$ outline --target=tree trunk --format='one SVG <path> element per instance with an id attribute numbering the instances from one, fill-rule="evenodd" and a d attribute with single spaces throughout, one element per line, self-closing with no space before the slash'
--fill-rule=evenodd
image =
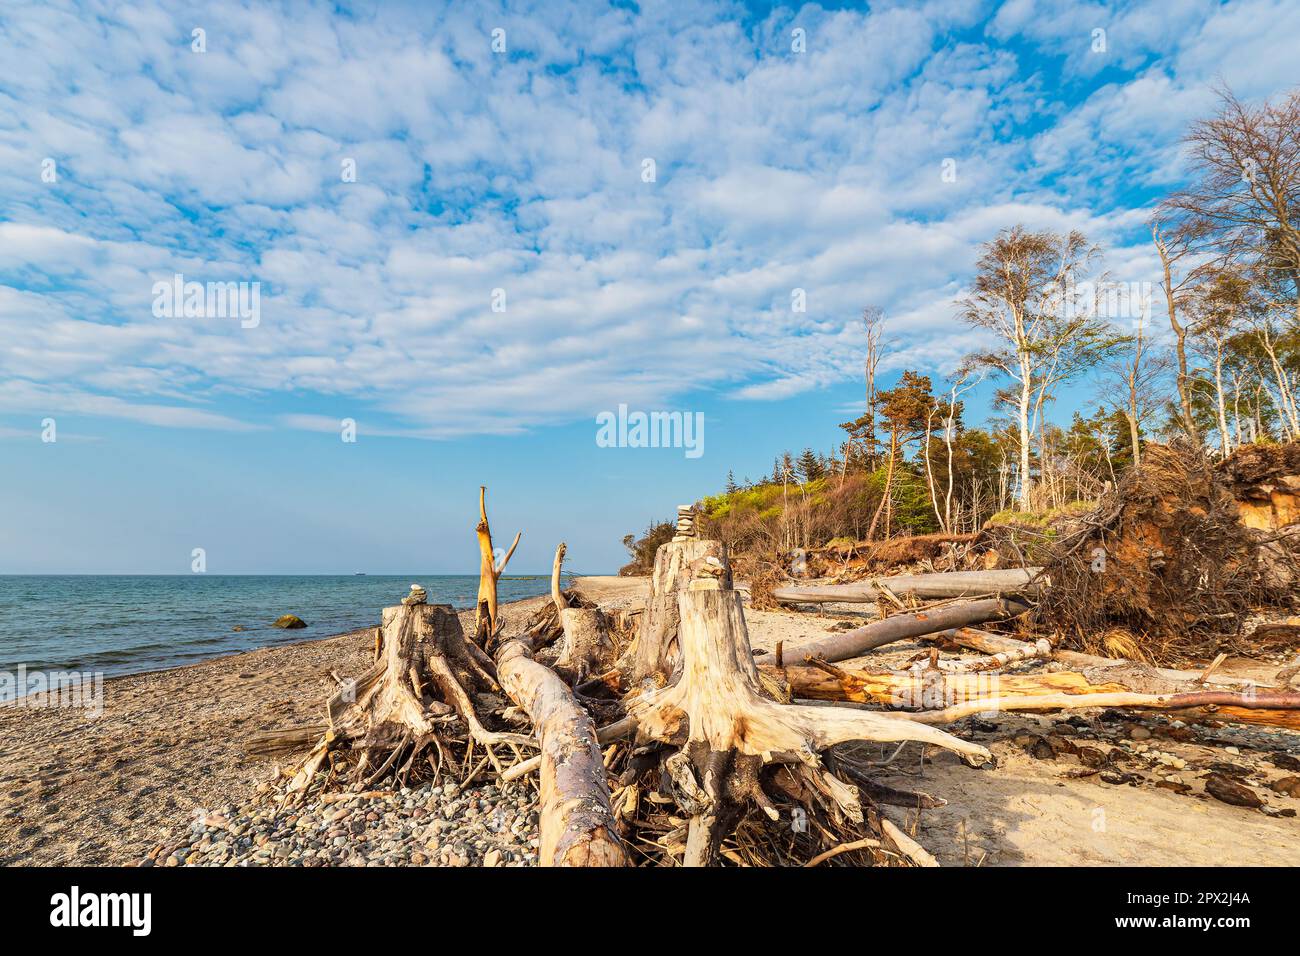
<path id="1" fill-rule="evenodd" d="M 883 577 L 851 584 L 776 588 L 771 592 L 775 601 L 786 603 L 875 603 L 882 594 L 877 582 L 899 597 L 912 594 L 919 598 L 944 598 L 1019 592 L 1038 589 L 1041 583 L 1034 580 L 1044 570 L 1039 567 L 987 571 L 962 571 Z"/>
<path id="2" fill-rule="evenodd" d="M 952 628 L 1014 617 L 1028 610 L 1030 605 L 1012 598 L 990 598 L 956 604 L 929 611 L 901 613 L 857 629 L 827 636 L 784 651 L 783 660 L 797 664 L 814 657 L 830 662 L 840 661 L 859 656 L 869 650 L 894 642 Z M 756 658 L 758 664 L 776 664 L 775 654 L 769 653 Z"/>
<path id="3" fill-rule="evenodd" d="M 1192 409 L 1190 380 L 1186 346 L 1186 328 L 1178 321 L 1176 299 L 1172 281 L 1172 268 L 1168 249 L 1158 235 L 1153 235 L 1156 247 L 1162 262 L 1163 282 L 1171 328 L 1175 337 L 1175 349 L 1178 366 L 1176 385 L 1179 397 L 1180 412 L 1184 429 L 1193 442 L 1199 445 L 1200 441 Z"/>
<path id="4" fill-rule="evenodd" d="M 1021 378 L 1021 390 L 1018 405 L 1018 425 L 1019 429 L 1020 485 L 1018 500 L 1019 510 L 1026 512 L 1032 511 L 1030 469 L 1030 439 L 1029 412 L 1031 400 L 1031 383 L 1032 367 L 1022 351 Z"/>
<path id="5" fill-rule="evenodd" d="M 773 821 L 780 816 L 763 790 L 758 774 L 767 763 L 783 763 L 829 799 L 839 815 L 861 822 L 863 816 L 856 790 L 823 771 L 817 752 L 848 740 L 916 740 L 953 750 L 975 764 L 989 760 L 988 750 L 910 720 L 869 712 L 776 703 L 764 690 L 753 658 L 738 592 L 721 586 L 721 575 L 700 577 L 679 594 L 681 672 L 674 686 L 642 693 L 628 700 L 628 715 L 638 722 L 638 736 L 682 747 L 663 764 L 673 780 L 679 805 L 690 819 L 686 861 L 694 866 L 711 863 L 722 839 L 751 800 Z"/>
<path id="6" fill-rule="evenodd" d="M 557 674 L 533 660 L 522 640 L 505 641 L 497 655 L 497 669 L 504 690 L 528 715 L 536 730 L 541 747 L 540 863 L 544 866 L 623 866 L 627 857 L 616 831 L 604 767 L 592 720 Z"/>
<path id="7" fill-rule="evenodd" d="M 560 614 L 563 630 L 561 651 L 555 662 L 555 669 L 573 685 L 581 682 L 592 674 L 601 674 L 608 670 L 612 663 L 613 645 L 603 612 L 595 608 L 565 608 Z"/>
<path id="8" fill-rule="evenodd" d="M 678 592 L 689 585 L 703 566 L 726 568 L 726 587 L 731 586 L 729 565 L 725 545 L 714 540 L 688 539 L 668 542 L 658 548 L 650 581 L 650 589 L 636 638 L 619 660 L 618 667 L 623 673 L 623 686 L 634 687 L 647 679 L 662 687 L 672 675 L 678 656 L 677 632 L 679 623 Z"/>

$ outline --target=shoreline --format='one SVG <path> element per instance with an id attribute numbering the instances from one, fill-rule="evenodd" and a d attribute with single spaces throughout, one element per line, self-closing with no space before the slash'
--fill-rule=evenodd
<path id="1" fill-rule="evenodd" d="M 20 618 L 10 639 L 0 639 L 0 707 L 15 705 L 14 691 L 24 697 L 42 693 L 48 680 L 52 686 L 80 678 L 82 682 L 99 681 L 106 685 L 122 678 L 200 665 L 211 661 L 274 647 L 287 647 L 306 642 L 330 640 L 378 625 L 380 606 L 372 593 L 365 602 L 328 601 L 311 620 L 310 607 L 301 609 L 309 617 L 308 630 L 276 629 L 270 623 L 286 608 L 292 613 L 302 595 L 288 595 L 285 604 L 271 603 L 225 608 L 215 614 L 197 613 L 207 607 L 201 594 L 182 598 L 154 621 L 136 620 L 102 646 L 99 634 L 49 642 L 44 632 L 34 633 L 30 620 Z M 442 592 L 430 591 L 435 603 L 450 604 L 457 614 L 472 608 L 477 575 L 437 575 L 438 581 L 458 581 Z M 504 575 L 514 592 L 502 607 L 549 593 L 549 575 Z M 0 575 L 12 579 L 50 580 L 68 577 L 137 579 L 141 577 L 191 579 L 194 575 Z M 204 580 L 227 578 L 260 579 L 342 578 L 338 575 L 212 575 Z M 15 600 L 32 601 L 38 609 L 50 596 L 29 593 L 15 596 Z M 36 683 L 31 686 L 11 677 L 21 669 Z M 156 635 L 168 635 L 170 620 L 178 614 L 177 624 L 168 641 Z M 187 608 L 194 608 L 197 623 L 183 620 Z M 53 628 L 69 628 L 72 622 L 54 620 Z M 404 581 L 422 577 L 418 574 L 400 578 Z M 142 618 L 132 610 L 127 617 Z M 396 596 L 382 603 L 395 603 Z"/>
<path id="2" fill-rule="evenodd" d="M 323 703 L 338 685 L 333 675 L 359 675 L 372 663 L 373 626 L 357 630 L 263 647 L 177 666 L 114 676 L 104 680 L 101 714 L 85 708 L 0 706 L 0 833 L 0 865 L 134 865 L 159 845 L 191 830 L 195 820 L 235 801 L 244 801 L 280 771 L 281 762 L 244 753 L 243 742 L 255 732 L 318 721 Z M 550 596 L 546 594 L 502 603 L 502 609 L 525 615 Z M 458 611 L 462 626 L 472 627 L 474 610 Z"/>
<path id="3" fill-rule="evenodd" d="M 250 756 L 242 745 L 259 731 L 319 722 L 322 704 L 341 679 L 364 672 L 373 658 L 372 627 L 106 680 L 103 714 L 96 718 L 69 709 L 0 708 L 0 865 L 122 865 L 321 866 L 354 865 L 530 866 L 536 861 L 535 779 L 507 785 L 480 781 L 463 790 L 448 783 L 340 802 L 322 801 L 286 814 L 252 806 L 293 759 Z M 919 787 L 947 801 L 918 818 L 914 810 L 883 806 L 893 823 L 918 836 L 943 865 L 1300 865 L 1294 822 L 1216 801 L 1205 790 L 1205 774 L 1230 764 L 1257 782 L 1277 809 L 1300 810 L 1300 797 L 1266 789 L 1299 770 L 1283 758 L 1300 751 L 1300 733 L 1244 727 L 1191 727 L 1157 714 L 1114 716 L 1004 714 L 959 730 L 994 751 L 997 771 L 973 770 L 945 752 L 882 766 L 879 780 L 888 786 Z M 755 651 L 792 646 L 862 619 L 860 610 L 803 612 L 757 611 L 746 605 L 744 618 Z M 1051 736 L 1113 751 L 1144 778 L 1141 787 L 1109 785 L 1064 753 L 1045 759 L 1033 745 Z M 585 595 L 608 611 L 636 605 L 644 599 L 647 578 L 576 578 Z M 870 653 L 870 665 L 901 670 L 929 645 L 906 641 Z M 550 596 L 540 595 L 501 604 L 516 624 Z M 1241 659 L 1225 662 L 1224 672 L 1257 677 L 1258 665 Z M 1079 825 L 1098 806 L 1112 823 L 1106 831 Z M 472 627 L 474 610 L 458 612 L 463 627 Z"/>

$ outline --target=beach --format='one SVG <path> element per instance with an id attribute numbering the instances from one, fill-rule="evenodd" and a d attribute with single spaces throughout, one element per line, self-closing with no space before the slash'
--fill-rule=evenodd
<path id="1" fill-rule="evenodd" d="M 341 679 L 361 673 L 372 660 L 375 630 L 369 628 L 342 635 L 255 650 L 181 667 L 106 680 L 102 714 L 96 718 L 76 709 L 0 707 L 0 865 L 190 865 L 532 865 L 537 838 L 531 779 L 501 786 L 427 788 L 309 805 L 287 816 L 254 807 L 285 764 L 244 753 L 243 743 L 257 731 L 319 721 L 322 704 Z M 887 814 L 921 841 L 945 865 L 1115 864 L 1126 865 L 1300 865 L 1297 820 L 1226 804 L 1205 795 L 1201 777 L 1206 767 L 1231 767 L 1265 787 L 1295 775 L 1300 734 L 1257 727 L 1188 728 L 1161 716 L 1106 719 L 1087 711 L 1088 717 L 1002 715 L 958 730 L 992 750 L 999 763 L 995 772 L 970 769 L 946 752 L 896 761 L 881 769 L 880 782 L 944 797 L 948 805 L 923 812 L 889 806 Z M 863 616 L 832 605 L 815 614 L 745 610 L 754 649 L 790 647 Z M 1037 742 L 1050 738 L 1121 751 L 1147 778 L 1141 786 L 1108 784 L 1061 751 L 1045 759 Z M 577 578 L 579 590 L 608 610 L 633 607 L 645 599 L 645 578 Z M 871 654 L 872 663 L 903 667 L 924 645 L 904 641 Z M 520 627 L 545 596 L 502 605 L 507 628 Z M 1284 810 L 1300 808 L 1300 798 L 1269 790 L 1269 803 Z M 1250 663 L 1228 662 L 1224 670 L 1252 677 Z M 886 748 L 874 744 L 873 758 L 887 758 Z M 461 625 L 472 628 L 473 611 L 465 611 Z"/>

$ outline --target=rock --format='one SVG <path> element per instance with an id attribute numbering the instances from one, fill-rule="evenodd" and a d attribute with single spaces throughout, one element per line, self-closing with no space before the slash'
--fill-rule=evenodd
<path id="1" fill-rule="evenodd" d="M 1083 765 L 1093 769 L 1099 769 L 1107 765 L 1110 761 L 1109 754 L 1097 747 L 1081 746 L 1076 751 L 1078 758 Z"/>
<path id="2" fill-rule="evenodd" d="M 1113 785 L 1132 784 L 1137 782 L 1139 778 L 1132 774 L 1115 771 L 1102 771 L 1098 776 L 1104 782 Z"/>
<path id="3" fill-rule="evenodd" d="M 1056 754 L 1071 754 L 1076 753 L 1079 746 L 1072 741 L 1058 734 L 1051 734 L 1046 738 L 1048 743 Z M 1077 730 L 1071 726 L 1067 725 L 1071 733 L 1077 733 Z"/>
<path id="4" fill-rule="evenodd" d="M 1037 759 L 1052 760 L 1056 759 L 1056 751 L 1046 739 L 1040 736 L 1035 736 L 1027 749 L 1028 753 Z"/>
<path id="5" fill-rule="evenodd" d="M 1272 782 L 1268 784 L 1270 789 L 1287 796 L 1300 798 L 1300 776 L 1288 776 Z"/>
<path id="6" fill-rule="evenodd" d="M 485 867 L 495 867 L 499 864 L 501 855 L 498 850 L 492 849 L 487 852 L 482 860 Z"/>
<path id="7" fill-rule="evenodd" d="M 1185 794 L 1191 791 L 1192 788 L 1187 784 L 1179 780 L 1170 777 L 1169 779 L 1157 781 L 1154 785 L 1155 787 L 1172 791 L 1181 794 Z"/>
<path id="8" fill-rule="evenodd" d="M 273 623 L 273 627 L 284 629 L 300 629 L 308 626 L 302 619 L 292 614 L 285 614 L 280 617 Z"/>
<path id="9" fill-rule="evenodd" d="M 1266 803 L 1254 790 L 1220 773 L 1211 773 L 1205 780 L 1206 792 L 1222 802 L 1237 806 L 1253 809 L 1258 809 Z"/>
<path id="10" fill-rule="evenodd" d="M 1285 753 L 1272 754 L 1268 761 L 1280 769 L 1284 769 L 1300 771 L 1300 759 Z"/>
<path id="11" fill-rule="evenodd" d="M 1144 740 L 1149 739 L 1152 735 L 1150 730 L 1139 725 L 1133 725 L 1129 730 L 1129 735 L 1131 739 L 1138 740 Z"/>

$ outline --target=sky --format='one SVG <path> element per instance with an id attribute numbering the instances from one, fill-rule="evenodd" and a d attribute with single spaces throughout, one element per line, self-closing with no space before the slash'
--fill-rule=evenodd
<path id="1" fill-rule="evenodd" d="M 831 449 L 861 407 L 862 308 L 878 304 L 887 315 L 884 384 L 907 366 L 930 374 L 940 387 L 963 355 L 987 344 L 958 321 L 956 304 L 983 243 L 1008 226 L 1081 230 L 1106 249 L 1105 267 L 1120 282 L 1156 282 L 1160 275 L 1144 224 L 1154 202 L 1184 181 L 1183 136 L 1190 121 L 1214 111 L 1216 82 L 1253 101 L 1300 85 L 1300 5 L 1287 0 L 1079 3 L 953 0 L 822 7 L 727 3 L 35 4 L 1 1 L 0 22 L 0 573 L 191 573 L 198 548 L 208 573 L 473 573 L 478 485 L 485 485 L 498 546 L 523 531 L 511 572 L 545 572 L 561 539 L 577 573 L 610 573 L 627 560 L 621 538 L 738 478 L 764 476 L 781 450 Z M 609 447 L 597 421 L 620 408 L 703 417 L 695 448 Z M 169 293 L 175 283 L 244 283 L 243 312 Z"/>

